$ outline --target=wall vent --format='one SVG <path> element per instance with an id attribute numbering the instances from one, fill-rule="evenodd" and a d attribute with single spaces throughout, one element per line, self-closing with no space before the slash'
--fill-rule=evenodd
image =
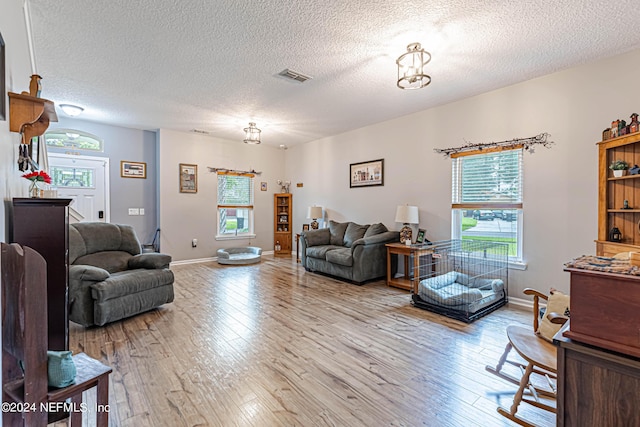
<path id="1" fill-rule="evenodd" d="M 302 83 L 313 78 L 310 76 L 308 76 L 293 70 L 289 69 L 285 69 L 279 73 L 277 74 L 280 76 L 284 77 L 288 79 L 294 80 Z"/>

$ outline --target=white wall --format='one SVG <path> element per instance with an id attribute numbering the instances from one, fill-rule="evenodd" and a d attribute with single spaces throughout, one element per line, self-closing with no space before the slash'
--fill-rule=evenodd
<path id="1" fill-rule="evenodd" d="M 510 296 L 521 297 L 524 287 L 534 287 L 546 291 L 551 286 L 568 291 L 568 274 L 563 271 L 563 263 L 577 256 L 596 253 L 593 241 L 597 236 L 597 143 L 601 138 L 602 132 L 616 118 L 628 119 L 640 106 L 636 85 L 640 54 L 638 50 L 627 54 L 560 72 L 447 105 L 291 148 L 286 153 L 286 177 L 294 183 L 292 192 L 297 205 L 294 209 L 294 230 L 301 229 L 301 224 L 311 222 L 306 217 L 306 207 L 316 203 L 326 208 L 329 219 L 370 223 L 380 221 L 396 231 L 402 225 L 394 223 L 395 207 L 405 203 L 420 206 L 420 227 L 426 229 L 428 240 L 450 239 L 451 161 L 432 149 L 460 146 L 468 142 L 478 143 L 533 136 L 546 131 L 556 143 L 551 149 L 536 148 L 535 153 L 524 155 L 524 256 L 528 266 L 527 271 L 511 271 Z M 384 187 L 349 188 L 349 163 L 379 159 L 385 159 Z M 417 92 L 409 92 L 406 96 L 429 96 L 429 87 Z M 305 187 L 297 188 L 296 182 L 303 182 Z"/>
<path id="2" fill-rule="evenodd" d="M 24 19 L 22 9 L 22 2 L 17 0 L 8 0 L 2 2 L 0 17 L 0 30 L 5 43 L 5 78 L 7 91 L 19 93 L 28 89 L 31 74 L 32 74 Z M 20 134 L 9 132 L 9 113 L 8 96 L 3 92 L 0 96 L 5 103 L 6 119 L 0 121 L 0 195 L 5 203 L 0 212 L 0 240 L 5 241 L 9 239 L 10 220 L 7 207 L 14 197 L 27 197 L 29 181 L 22 179 L 17 167 L 18 148 L 20 141 Z M 43 97 L 46 97 L 46 81 L 43 81 Z"/>
<path id="3" fill-rule="evenodd" d="M 233 141 L 190 133 L 184 133 L 161 129 L 158 135 L 158 152 L 160 223 L 162 252 L 172 255 L 174 261 L 215 257 L 217 249 L 227 247 L 253 245 L 262 247 L 264 251 L 273 250 L 273 194 L 280 191 L 275 181 L 284 177 L 284 152 L 274 147 L 263 145 L 248 145 L 243 143 L 241 133 L 237 141 Z M 255 239 L 248 239 L 216 241 L 217 175 L 208 171 L 207 167 L 215 167 L 242 170 L 255 170 L 263 173 L 255 177 L 254 194 Z M 179 163 L 196 164 L 198 168 L 198 190 L 196 194 L 179 192 Z M 260 191 L 260 182 L 268 182 L 268 191 Z M 198 247 L 192 249 L 191 242 L 193 238 L 198 239 Z M 293 204 L 295 208 L 297 202 L 294 197 Z"/>

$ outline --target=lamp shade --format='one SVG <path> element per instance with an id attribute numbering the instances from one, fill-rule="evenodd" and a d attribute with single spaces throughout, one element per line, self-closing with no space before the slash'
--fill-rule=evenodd
<path id="1" fill-rule="evenodd" d="M 396 211 L 395 222 L 407 224 L 419 224 L 419 216 L 418 207 L 416 206 L 402 205 L 398 205 Z"/>
<path id="2" fill-rule="evenodd" d="M 308 213 L 307 218 L 315 219 L 320 218 L 322 218 L 322 207 L 318 206 L 312 206 L 308 208 Z"/>

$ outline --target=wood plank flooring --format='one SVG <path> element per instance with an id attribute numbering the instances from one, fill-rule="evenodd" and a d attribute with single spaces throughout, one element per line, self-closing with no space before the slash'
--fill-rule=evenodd
<path id="1" fill-rule="evenodd" d="M 408 292 L 386 286 L 382 280 L 358 286 L 305 271 L 293 258 L 263 257 L 262 263 L 249 266 L 223 266 L 213 263 L 175 266 L 175 302 L 141 315 L 103 327 L 86 329 L 72 323 L 70 341 L 73 352 L 83 351 L 113 367 L 110 383 L 110 426 L 446 426 L 514 426 L 495 411 L 498 404 L 509 407 L 515 387 L 484 370 L 484 365 L 496 363 L 506 343 L 505 326 L 514 323 L 530 324 L 530 312 L 505 307 L 469 325 L 413 307 Z M 524 407 L 522 413 L 541 426 L 555 426 L 553 415 Z"/>

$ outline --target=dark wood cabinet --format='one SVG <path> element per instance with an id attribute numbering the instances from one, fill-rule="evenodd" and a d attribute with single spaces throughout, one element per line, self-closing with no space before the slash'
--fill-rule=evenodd
<path id="1" fill-rule="evenodd" d="M 68 209 L 71 199 L 13 198 L 13 223 L 11 241 L 30 247 L 40 253 L 47 263 L 48 337 L 49 341 L 48 348 L 52 350 L 68 350 L 68 213 Z"/>
<path id="2" fill-rule="evenodd" d="M 557 407 L 557 426 L 575 427 L 592 426 L 640 426 L 640 359 L 572 341 L 558 334 L 555 341 L 558 346 L 558 384 Z"/>

